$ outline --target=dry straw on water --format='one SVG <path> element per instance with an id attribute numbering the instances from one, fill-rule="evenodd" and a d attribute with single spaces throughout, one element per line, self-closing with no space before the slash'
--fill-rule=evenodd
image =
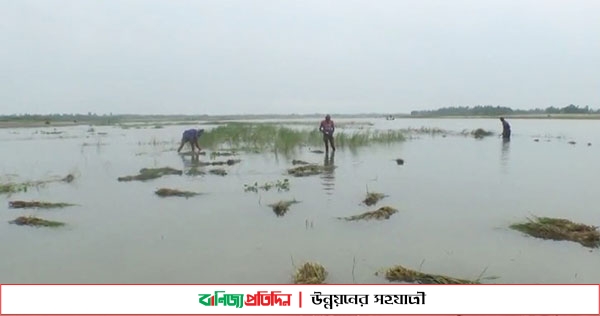
<path id="1" fill-rule="evenodd" d="M 386 197 L 384 194 L 371 192 L 372 193 L 367 193 L 367 195 L 363 202 L 365 205 L 370 206 L 377 204 L 379 201 Z"/>
<path id="2" fill-rule="evenodd" d="M 117 181 L 144 181 L 159 178 L 163 176 L 170 175 L 182 175 L 183 171 L 168 167 L 164 167 L 162 168 L 146 168 L 140 169 L 139 174 L 134 176 L 129 176 L 119 177 Z"/>
<path id="3" fill-rule="evenodd" d="M 210 173 L 216 175 L 222 176 L 226 176 L 227 174 L 226 170 L 219 168 L 217 169 L 213 169 L 209 170 Z"/>
<path id="4" fill-rule="evenodd" d="M 199 193 L 187 191 L 183 191 L 174 189 L 164 188 L 162 188 L 155 191 L 155 194 L 161 197 L 183 197 L 187 198 L 199 195 Z"/>
<path id="5" fill-rule="evenodd" d="M 302 177 L 320 174 L 324 172 L 326 168 L 324 166 L 313 164 L 306 164 L 308 165 L 303 165 L 296 167 L 288 169 L 288 174 L 289 174 L 296 177 Z M 330 167 L 328 168 L 332 168 L 334 167 Z"/>
<path id="6" fill-rule="evenodd" d="M 385 270 L 385 277 L 388 281 L 405 282 L 423 284 L 481 284 L 477 281 L 474 281 L 459 279 L 441 275 L 428 274 L 409 269 L 399 265 Z"/>
<path id="7" fill-rule="evenodd" d="M 597 231 L 598 227 L 573 222 L 566 219 L 542 217 L 534 217 L 534 219 L 528 219 L 527 223 L 514 224 L 509 227 L 513 229 L 524 233 L 534 237 L 549 240 L 566 241 L 570 241 L 579 243 L 585 247 L 594 248 L 600 247 L 600 232 Z"/>
<path id="8" fill-rule="evenodd" d="M 9 207 L 12 208 L 16 209 L 29 208 L 47 208 L 45 209 L 54 208 L 62 208 L 70 206 L 74 206 L 74 204 L 64 203 L 52 203 L 48 202 L 32 201 L 23 201 L 17 200 L 19 201 L 10 201 L 9 203 Z"/>
<path id="9" fill-rule="evenodd" d="M 64 226 L 65 224 L 61 222 L 47 220 L 32 216 L 21 216 L 12 221 L 9 222 L 9 223 L 21 226 L 45 227 L 55 227 Z"/>
<path id="10" fill-rule="evenodd" d="M 280 201 L 276 203 L 272 204 L 269 205 L 277 216 L 282 216 L 286 214 L 288 212 L 291 205 L 299 203 L 300 202 L 295 200 L 284 201 Z"/>
<path id="11" fill-rule="evenodd" d="M 293 277 L 294 284 L 323 284 L 327 276 L 327 272 L 323 266 L 317 263 L 312 263 L 304 263 L 301 267 L 297 269 Z"/>
<path id="12" fill-rule="evenodd" d="M 394 214 L 399 211 L 395 209 L 388 206 L 384 206 L 374 211 L 365 212 L 365 213 L 348 217 L 338 217 L 338 219 L 343 219 L 348 221 L 369 220 L 373 219 L 376 220 L 386 220 L 390 218 Z"/>

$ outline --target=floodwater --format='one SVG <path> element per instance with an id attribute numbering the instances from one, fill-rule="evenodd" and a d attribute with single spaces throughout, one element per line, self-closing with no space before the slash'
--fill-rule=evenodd
<path id="1" fill-rule="evenodd" d="M 353 151 L 339 148 L 333 158 L 304 149 L 292 157 L 272 154 L 241 154 L 242 163 L 226 167 L 228 176 L 167 176 L 147 182 L 118 182 L 117 177 L 136 174 L 140 168 L 169 166 L 180 169 L 191 167 L 190 156 L 182 158 L 175 151 L 182 131 L 189 126 L 169 126 L 162 129 L 123 129 L 119 127 L 94 127 L 105 135 L 88 133 L 88 126 L 57 128 L 61 135 L 34 134 L 54 128 L 10 129 L 0 130 L 1 150 L 0 175 L 3 181 L 25 181 L 76 173 L 77 179 L 71 183 L 55 183 L 24 193 L 0 196 L 0 283 L 290 283 L 294 267 L 306 261 L 319 261 L 329 272 L 328 283 L 386 283 L 382 276 L 374 275 L 378 270 L 398 264 L 425 272 L 475 280 L 485 270 L 484 276 L 499 277 L 489 283 L 600 283 L 600 254 L 576 243 L 538 240 L 507 228 L 531 215 L 561 217 L 592 225 L 600 225 L 599 196 L 600 127 L 595 120 L 510 120 L 514 136 L 509 144 L 494 136 L 481 140 L 459 136 L 423 136 L 393 145 L 375 145 Z M 500 121 L 493 119 L 398 119 L 393 121 L 370 119 L 376 129 L 434 127 L 455 130 L 482 128 L 500 132 Z M 284 179 L 293 158 L 337 167 L 327 174 L 291 179 L 290 192 L 244 192 L 242 185 Z M 75 203 L 79 206 L 55 210 L 9 210 L 7 201 L 20 199 Z M 344 222 L 335 217 L 355 215 L 384 205 L 400 210 L 387 221 Z M 21 227 L 7 221 L 28 214 L 65 222 L 69 225 L 56 229 Z M 195 198 L 158 198 L 153 192 L 161 186 L 205 193 Z M 267 205 L 280 199 L 299 199 L 286 215 L 278 218 Z M 371 208 L 360 204 L 368 189 L 389 196 Z M 403 158 L 406 165 L 398 166 L 393 159 Z"/>

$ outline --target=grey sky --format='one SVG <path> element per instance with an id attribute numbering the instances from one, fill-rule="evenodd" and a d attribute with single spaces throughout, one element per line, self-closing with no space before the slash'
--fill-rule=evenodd
<path id="1" fill-rule="evenodd" d="M 0 6 L 0 113 L 123 113 L 158 114 L 323 113 L 403 112 L 447 106 L 488 104 L 527 108 L 576 104 L 600 107 L 600 1 L 507 0 L 373 1 L 280 0 L 198 1 L 168 0 L 2 0 Z"/>

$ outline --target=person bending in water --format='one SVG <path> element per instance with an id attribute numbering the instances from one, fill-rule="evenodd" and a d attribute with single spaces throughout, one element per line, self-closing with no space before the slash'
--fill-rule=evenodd
<path id="1" fill-rule="evenodd" d="M 327 154 L 329 151 L 329 143 L 331 146 L 333 151 L 336 151 L 334 143 L 333 134 L 335 129 L 334 122 L 331 120 L 330 115 L 326 115 L 325 120 L 323 120 L 320 124 L 319 130 L 323 133 L 323 138 L 325 145 L 325 150 Z"/>
<path id="2" fill-rule="evenodd" d="M 179 153 L 185 144 L 189 142 L 191 146 L 192 152 L 193 154 L 194 152 L 194 147 L 198 148 L 198 153 L 200 153 L 201 149 L 198 142 L 199 137 L 204 133 L 204 129 L 191 129 L 184 131 L 181 142 L 180 146 L 177 151 Z"/>
<path id="3" fill-rule="evenodd" d="M 503 128 L 502 137 L 505 140 L 509 140 L 511 135 L 511 128 L 508 122 L 502 117 L 501 116 L 500 120 L 502 123 Z"/>

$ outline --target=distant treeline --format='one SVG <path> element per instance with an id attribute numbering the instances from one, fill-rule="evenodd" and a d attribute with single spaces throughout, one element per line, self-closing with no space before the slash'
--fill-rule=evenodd
<path id="1" fill-rule="evenodd" d="M 591 109 L 589 106 L 582 107 L 571 104 L 571 105 L 561 108 L 553 107 L 549 107 L 545 109 L 538 108 L 529 110 L 524 110 L 514 109 L 507 107 L 486 105 L 488 106 L 462 107 L 446 107 L 435 110 L 415 111 L 411 111 L 411 116 L 492 116 L 513 115 L 536 114 L 600 114 L 600 109 L 596 110 Z"/>

